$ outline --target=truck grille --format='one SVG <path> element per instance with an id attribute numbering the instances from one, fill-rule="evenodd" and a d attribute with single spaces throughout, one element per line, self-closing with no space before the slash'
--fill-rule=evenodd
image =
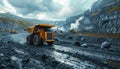
<path id="1" fill-rule="evenodd" d="M 52 33 L 47 33 L 47 40 L 52 40 Z"/>

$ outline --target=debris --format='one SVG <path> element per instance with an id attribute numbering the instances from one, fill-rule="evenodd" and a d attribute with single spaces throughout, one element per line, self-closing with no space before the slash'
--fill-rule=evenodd
<path id="1" fill-rule="evenodd" d="M 55 41 L 60 41 L 59 38 L 58 39 L 56 36 Z"/>
<path id="2" fill-rule="evenodd" d="M 78 31 L 74 29 L 69 30 L 70 33 L 77 33 Z"/>
<path id="3" fill-rule="evenodd" d="M 81 38 L 81 41 L 84 41 L 85 39 L 86 38 Z"/>
<path id="4" fill-rule="evenodd" d="M 6 36 L 7 37 L 2 37 L 0 40 L 0 44 L 3 44 L 12 43 L 12 40 Z"/>
<path id="5" fill-rule="evenodd" d="M 80 45 L 82 46 L 80 47 L 85 47 L 85 48 L 89 46 L 87 45 L 89 44 L 85 43 Z"/>
<path id="6" fill-rule="evenodd" d="M 2 52 L 0 55 L 1 56 L 3 57 L 4 55 Z"/>
<path id="7" fill-rule="evenodd" d="M 16 57 L 17 56 L 12 56 L 11 59 L 11 60 L 15 61 L 19 61 L 22 60 Z"/>
<path id="8" fill-rule="evenodd" d="M 41 56 L 41 60 L 45 62 L 46 62 L 46 58 L 47 59 L 50 57 L 46 54 L 44 54 Z"/>
<path id="9" fill-rule="evenodd" d="M 73 37 L 71 36 L 69 37 L 67 38 L 69 39 L 73 39 Z"/>
<path id="10" fill-rule="evenodd" d="M 55 60 L 52 61 L 52 66 L 56 66 L 61 62 L 59 62 Z"/>
<path id="11" fill-rule="evenodd" d="M 0 69 L 6 69 L 6 65 L 2 64 L 0 65 Z"/>
<path id="12" fill-rule="evenodd" d="M 101 44 L 101 48 L 99 49 L 105 49 L 103 48 L 109 49 L 111 47 L 111 43 L 107 41 L 106 41 Z"/>
<path id="13" fill-rule="evenodd" d="M 24 59 L 23 58 L 22 63 L 27 64 L 25 63 L 29 63 L 30 59 L 31 58 L 26 58 L 28 59 Z"/>
<path id="14" fill-rule="evenodd" d="M 80 42 L 75 42 L 74 45 L 76 46 L 80 46 Z"/>
<path id="15" fill-rule="evenodd" d="M 6 57 L 5 59 L 7 62 L 11 61 L 11 59 Z"/>

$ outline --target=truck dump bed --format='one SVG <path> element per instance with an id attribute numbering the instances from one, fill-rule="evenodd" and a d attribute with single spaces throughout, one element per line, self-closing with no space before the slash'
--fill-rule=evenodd
<path id="1" fill-rule="evenodd" d="M 55 27 L 55 25 L 45 24 L 39 24 L 25 29 L 24 30 L 30 33 L 33 33 L 35 27 L 37 26 L 41 27 L 45 27 L 50 28 Z"/>

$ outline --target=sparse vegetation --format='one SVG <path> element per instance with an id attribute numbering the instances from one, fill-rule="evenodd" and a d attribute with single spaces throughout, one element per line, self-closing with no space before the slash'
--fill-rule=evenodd
<path id="1" fill-rule="evenodd" d="M 17 31 L 13 29 L 14 30 L 3 29 L 5 28 L 0 28 L 0 32 L 8 32 L 12 34 L 17 34 L 18 32 Z"/>
<path id="2" fill-rule="evenodd" d="M 18 33 L 18 29 L 15 28 L 17 27 L 23 29 L 30 26 L 34 25 L 34 23 L 31 23 L 24 20 L 15 20 L 11 18 L 7 17 L 2 18 L 4 17 L 0 17 L 0 22 L 1 20 L 0 24 L 1 24 L 0 28 L 0 32 L 7 32 L 11 34 L 17 34 Z"/>
<path id="3" fill-rule="evenodd" d="M 22 20 L 16 20 L 9 18 L 0 18 L 0 20 L 4 21 L 6 23 L 10 23 L 11 22 L 18 25 L 19 26 L 21 26 L 25 28 L 26 27 L 34 25 L 34 23 L 32 23 Z"/>

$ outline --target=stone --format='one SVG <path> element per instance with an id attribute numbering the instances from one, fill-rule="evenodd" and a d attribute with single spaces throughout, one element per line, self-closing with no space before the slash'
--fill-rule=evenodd
<path id="1" fill-rule="evenodd" d="M 103 42 L 101 45 L 101 49 L 107 48 L 108 50 L 111 46 L 111 43 L 107 41 Z"/>
<path id="2" fill-rule="evenodd" d="M 75 42 L 74 45 L 76 46 L 80 46 L 80 42 Z"/>

